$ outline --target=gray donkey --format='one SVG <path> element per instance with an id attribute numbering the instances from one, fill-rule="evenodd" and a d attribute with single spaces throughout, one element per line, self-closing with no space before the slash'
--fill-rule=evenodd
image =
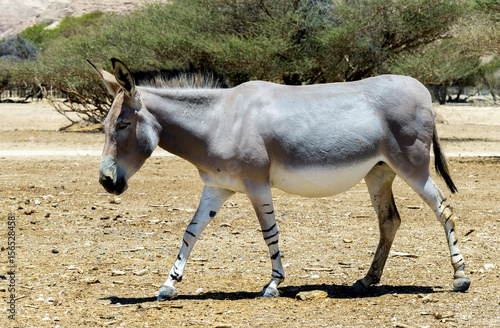
<path id="1" fill-rule="evenodd" d="M 450 206 L 432 179 L 429 171 L 431 143 L 434 151 L 436 169 L 452 192 L 456 191 L 439 144 L 430 94 L 425 87 L 413 78 L 401 76 L 381 76 L 354 82 L 304 86 L 288 86 L 259 81 L 248 82 L 230 89 L 198 88 L 165 88 L 160 82 L 137 87 L 128 68 L 117 59 L 112 59 L 114 75 L 93 66 L 115 99 L 105 121 L 105 143 L 100 165 L 100 182 L 108 192 L 121 195 L 127 188 L 127 182 L 158 146 L 188 161 L 197 167 L 204 186 L 199 206 L 184 235 L 182 245 L 168 278 L 159 291 L 158 301 L 172 299 L 178 294 L 174 284 L 181 281 L 190 252 L 204 229 L 215 216 L 225 201 L 236 192 L 246 193 L 255 209 L 265 241 L 268 245 L 272 266 L 271 279 L 260 294 L 265 297 L 280 296 L 277 288 L 285 277 L 278 245 L 279 236 L 271 191 L 272 187 L 291 193 L 311 197 L 331 196 L 346 191 L 364 178 L 379 220 L 380 240 L 370 268 L 366 276 L 351 287 L 352 292 L 363 293 L 379 281 L 400 221 L 392 193 L 392 182 L 397 174 L 431 207 L 445 231 L 454 270 L 454 291 L 466 291 L 471 282 L 464 273 L 465 263 L 457 244 L 455 225 Z"/>

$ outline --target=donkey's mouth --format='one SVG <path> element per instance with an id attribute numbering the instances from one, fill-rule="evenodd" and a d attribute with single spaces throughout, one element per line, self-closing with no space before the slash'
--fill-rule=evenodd
<path id="1" fill-rule="evenodd" d="M 126 180 L 124 178 L 118 179 L 115 183 L 111 177 L 107 176 L 100 176 L 99 181 L 106 191 L 110 193 L 118 195 L 123 193 L 128 187 Z"/>

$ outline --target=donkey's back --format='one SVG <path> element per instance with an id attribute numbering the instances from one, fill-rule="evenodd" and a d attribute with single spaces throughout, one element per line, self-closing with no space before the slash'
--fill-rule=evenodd
<path id="1" fill-rule="evenodd" d="M 433 135 L 434 117 L 430 95 L 426 88 L 413 78 L 387 75 L 355 82 L 305 86 L 286 86 L 260 81 L 246 83 L 230 91 L 222 110 L 226 128 L 218 127 L 223 138 L 215 138 L 216 142 L 225 144 L 213 146 L 217 149 L 225 149 L 224 158 L 244 158 L 242 165 L 258 166 L 262 168 L 261 174 L 267 174 L 273 186 L 291 193 L 307 196 L 324 196 L 336 194 L 348 189 L 358 182 L 379 162 L 385 162 L 403 176 L 420 170 L 425 177 L 428 173 L 429 150 Z"/>

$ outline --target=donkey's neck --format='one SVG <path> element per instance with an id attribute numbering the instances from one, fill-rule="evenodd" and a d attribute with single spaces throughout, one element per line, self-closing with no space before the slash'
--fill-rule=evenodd
<path id="1" fill-rule="evenodd" d="M 141 97 L 148 111 L 154 116 L 161 127 L 159 142 L 160 147 L 191 162 L 196 165 L 200 161 L 207 155 L 207 144 L 211 138 L 209 132 L 217 126 L 216 119 L 217 115 L 215 112 L 217 105 L 223 97 L 226 89 L 166 89 L 140 88 Z"/>

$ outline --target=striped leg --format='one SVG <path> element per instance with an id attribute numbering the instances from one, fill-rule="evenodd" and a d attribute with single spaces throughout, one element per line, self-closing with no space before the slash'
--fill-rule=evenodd
<path id="1" fill-rule="evenodd" d="M 270 185 L 258 185 L 251 183 L 247 183 L 246 190 L 248 196 L 255 210 L 260 224 L 264 239 L 269 249 L 272 267 L 271 281 L 265 286 L 261 292 L 261 296 L 266 297 L 275 297 L 279 296 L 278 285 L 284 280 L 285 276 L 284 270 L 281 261 L 280 251 L 278 246 L 279 234 L 276 222 Z"/>
<path id="2" fill-rule="evenodd" d="M 367 175 L 365 179 L 371 198 L 373 205 L 378 217 L 379 223 L 380 236 L 379 243 L 370 268 L 366 276 L 362 279 L 357 281 L 350 289 L 350 291 L 357 294 L 361 294 L 367 291 L 368 286 L 379 282 L 392 244 L 401 221 L 394 200 L 392 190 L 392 184 L 396 174 L 385 163 L 374 167 Z"/>
<path id="3" fill-rule="evenodd" d="M 191 251 L 202 232 L 208 224 L 215 216 L 222 205 L 234 192 L 228 190 L 205 187 L 202 194 L 198 208 L 193 218 L 185 231 L 181 248 L 173 266 L 171 270 L 168 278 L 161 288 L 158 297 L 158 301 L 161 301 L 175 298 L 178 295 L 174 285 L 182 280 L 184 269 Z"/>
<path id="4" fill-rule="evenodd" d="M 465 274 L 465 262 L 463 257 L 457 244 L 459 240 L 456 238 L 455 221 L 452 212 L 451 206 L 444 197 L 442 193 L 430 177 L 422 184 L 412 184 L 409 182 L 410 186 L 415 190 L 434 212 L 440 223 L 443 225 L 447 239 L 451 256 L 451 262 L 454 269 L 454 291 L 465 291 L 469 288 L 471 281 Z"/>

